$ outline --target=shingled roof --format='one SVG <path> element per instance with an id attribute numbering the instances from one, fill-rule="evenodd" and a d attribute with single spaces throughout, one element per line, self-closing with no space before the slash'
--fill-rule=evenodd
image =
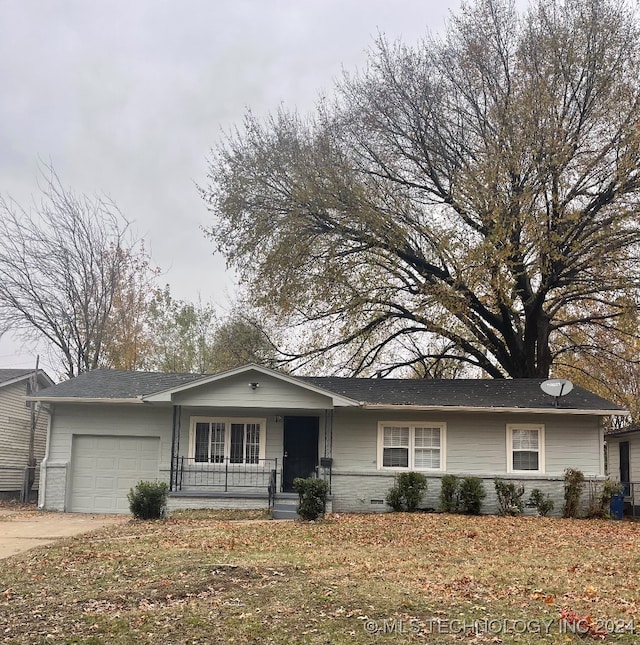
<path id="1" fill-rule="evenodd" d="M 41 390 L 39 396 L 43 398 L 111 399 L 134 399 L 183 385 L 201 379 L 208 375 L 189 373 L 168 373 L 98 369 L 83 374 L 52 387 Z"/>
<path id="2" fill-rule="evenodd" d="M 493 379 L 489 380 L 469 379 L 437 380 L 415 379 L 378 379 L 331 377 L 293 377 L 293 379 L 330 393 L 339 395 L 368 406 L 407 406 L 432 408 L 476 408 L 546 410 L 555 409 L 555 400 L 541 391 L 540 384 L 544 379 Z M 95 370 L 41 391 L 37 397 L 53 401 L 57 399 L 98 401 L 141 399 L 146 396 L 184 386 L 205 379 L 211 379 L 213 375 L 180 373 L 160 373 L 112 370 Z M 623 408 L 576 385 L 572 391 L 561 399 L 560 406 L 563 410 L 610 412 L 626 414 Z M 256 368 L 276 376 L 278 372 Z M 248 370 L 257 366 L 246 366 Z"/>
<path id="3" fill-rule="evenodd" d="M 25 379 L 33 374 L 34 370 L 26 368 L 2 368 L 0 371 L 0 388 L 11 383 Z M 39 376 L 41 380 L 52 384 L 53 382 L 46 373 L 39 369 Z"/>
<path id="4" fill-rule="evenodd" d="M 26 369 L 0 369 L 0 386 L 9 381 L 13 381 L 27 375 L 31 374 L 33 370 Z"/>
<path id="5" fill-rule="evenodd" d="M 449 407 L 547 409 L 555 406 L 555 399 L 541 392 L 540 384 L 546 379 L 444 379 L 440 380 L 416 379 L 375 379 L 324 377 L 303 377 L 302 380 L 347 397 L 373 405 L 395 405 Z M 560 404 L 563 409 L 598 410 L 618 410 L 622 412 L 623 408 L 579 386 L 575 386 L 568 395 L 562 397 Z"/>

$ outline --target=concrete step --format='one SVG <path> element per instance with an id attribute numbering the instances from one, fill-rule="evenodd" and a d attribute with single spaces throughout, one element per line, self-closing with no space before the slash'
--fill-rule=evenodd
<path id="1" fill-rule="evenodd" d="M 294 502 L 297 504 L 301 496 L 296 493 L 276 493 L 276 502 Z"/>
<path id="2" fill-rule="evenodd" d="M 284 520 L 284 519 L 293 520 L 300 519 L 296 511 L 294 506 L 292 510 L 279 508 L 279 509 L 274 507 L 272 511 L 272 515 L 273 519 L 277 519 Z"/>
<path id="3" fill-rule="evenodd" d="M 299 501 L 299 497 L 297 494 L 287 493 L 279 493 L 274 500 L 274 505 L 272 511 L 272 517 L 275 519 L 300 519 L 296 511 Z"/>

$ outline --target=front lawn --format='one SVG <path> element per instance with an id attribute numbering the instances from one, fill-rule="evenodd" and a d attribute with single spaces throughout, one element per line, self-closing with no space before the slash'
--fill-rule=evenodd
<path id="1" fill-rule="evenodd" d="M 402 643 L 406 642 L 525 643 L 573 643 L 609 632 L 604 641 L 634 643 L 633 627 L 640 635 L 640 523 L 536 518 L 473 517 L 432 514 L 334 515 L 318 523 L 282 522 L 257 519 L 238 521 L 233 514 L 185 513 L 160 522 L 130 522 L 85 536 L 62 541 L 55 546 L 39 548 L 0 562 L 0 635 L 7 643 Z"/>

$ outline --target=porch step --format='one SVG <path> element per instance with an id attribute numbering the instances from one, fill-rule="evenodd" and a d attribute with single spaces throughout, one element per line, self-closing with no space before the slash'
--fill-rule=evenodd
<path id="1" fill-rule="evenodd" d="M 275 498 L 272 513 L 273 519 L 299 519 L 299 516 L 296 511 L 299 499 L 298 493 L 278 493 Z"/>

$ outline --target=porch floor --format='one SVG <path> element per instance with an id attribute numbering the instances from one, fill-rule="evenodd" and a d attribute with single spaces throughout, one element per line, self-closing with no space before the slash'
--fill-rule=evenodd
<path id="1" fill-rule="evenodd" d="M 192 490 L 170 491 L 168 497 L 168 504 L 169 510 L 176 510 L 188 508 L 232 509 L 269 508 L 269 497 L 267 491 L 228 491 L 202 490 Z M 299 498 L 298 494 L 293 492 L 277 492 L 275 497 L 272 509 L 272 519 L 299 519 L 296 510 Z M 332 512 L 332 496 L 328 496 L 327 501 L 326 512 Z"/>

